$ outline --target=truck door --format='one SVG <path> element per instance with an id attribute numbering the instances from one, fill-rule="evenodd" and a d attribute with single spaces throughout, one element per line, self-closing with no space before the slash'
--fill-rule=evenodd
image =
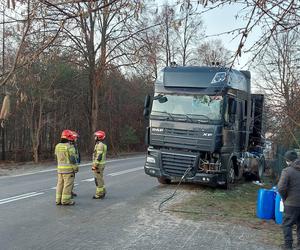
<path id="1" fill-rule="evenodd" d="M 224 112 L 224 120 L 223 139 L 223 150 L 224 152 L 228 152 L 230 153 L 234 151 L 236 143 L 236 139 L 238 132 L 237 133 L 238 130 L 236 126 L 237 122 L 236 123 L 237 104 L 236 100 L 233 96 L 228 96 L 226 100 L 226 104 Z"/>

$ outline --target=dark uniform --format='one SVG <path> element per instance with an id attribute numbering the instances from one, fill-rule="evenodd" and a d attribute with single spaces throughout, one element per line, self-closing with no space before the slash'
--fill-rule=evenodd
<path id="1" fill-rule="evenodd" d="M 283 199 L 284 207 L 284 214 L 283 223 L 282 227 L 284 236 L 284 249 L 292 249 L 293 242 L 292 231 L 293 225 L 297 225 L 297 249 L 300 249 L 300 162 L 295 151 L 286 151 L 285 157 L 289 166 L 282 171 L 280 179 L 278 185 L 278 191 Z"/>

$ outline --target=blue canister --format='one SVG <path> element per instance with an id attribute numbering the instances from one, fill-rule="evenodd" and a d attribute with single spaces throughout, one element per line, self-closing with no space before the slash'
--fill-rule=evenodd
<path id="1" fill-rule="evenodd" d="M 284 207 L 282 199 L 279 193 L 277 192 L 276 191 L 275 206 L 275 220 L 276 224 L 282 224 L 283 219 L 283 215 Z"/>
<path id="2" fill-rule="evenodd" d="M 276 193 L 275 191 L 271 189 L 272 190 L 263 189 L 259 189 L 258 191 L 257 202 L 257 206 L 256 213 L 258 218 L 263 219 L 274 219 L 275 217 L 275 197 Z"/>

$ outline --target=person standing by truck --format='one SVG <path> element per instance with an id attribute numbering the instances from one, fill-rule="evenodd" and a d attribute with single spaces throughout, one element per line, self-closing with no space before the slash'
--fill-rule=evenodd
<path id="1" fill-rule="evenodd" d="M 281 196 L 283 200 L 284 206 L 284 215 L 282 228 L 284 237 L 284 249 L 293 249 L 293 243 L 292 228 L 296 223 L 297 229 L 297 247 L 296 249 L 300 250 L 300 160 L 294 150 L 290 150 L 285 153 L 285 157 L 288 167 L 282 170 L 281 176 L 278 185 L 278 191 Z"/>
<path id="2" fill-rule="evenodd" d="M 103 174 L 105 166 L 106 154 L 107 150 L 107 146 L 104 142 L 106 135 L 104 131 L 99 130 L 94 133 L 95 139 L 95 144 L 93 156 L 93 162 L 92 169 L 94 173 L 95 179 L 96 189 L 96 193 L 93 197 L 93 199 L 102 199 L 104 198 L 106 193 L 105 186 L 103 178 Z"/>

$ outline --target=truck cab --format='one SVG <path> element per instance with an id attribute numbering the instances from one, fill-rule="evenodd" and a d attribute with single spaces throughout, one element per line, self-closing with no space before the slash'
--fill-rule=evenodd
<path id="1" fill-rule="evenodd" d="M 250 143 L 253 132 L 255 107 L 251 93 L 250 78 L 250 72 L 218 67 L 166 67 L 160 73 L 155 83 L 153 97 L 147 96 L 145 100 L 144 111 L 144 116 L 149 119 L 149 125 L 146 132 L 147 156 L 144 169 L 146 174 L 158 178 L 159 183 L 168 183 L 183 177 L 186 182 L 200 183 L 214 186 L 219 185 L 227 187 L 243 176 L 245 166 L 242 162 Z M 255 136 L 259 136 L 257 130 Z M 261 143 L 256 140 L 256 144 Z"/>

